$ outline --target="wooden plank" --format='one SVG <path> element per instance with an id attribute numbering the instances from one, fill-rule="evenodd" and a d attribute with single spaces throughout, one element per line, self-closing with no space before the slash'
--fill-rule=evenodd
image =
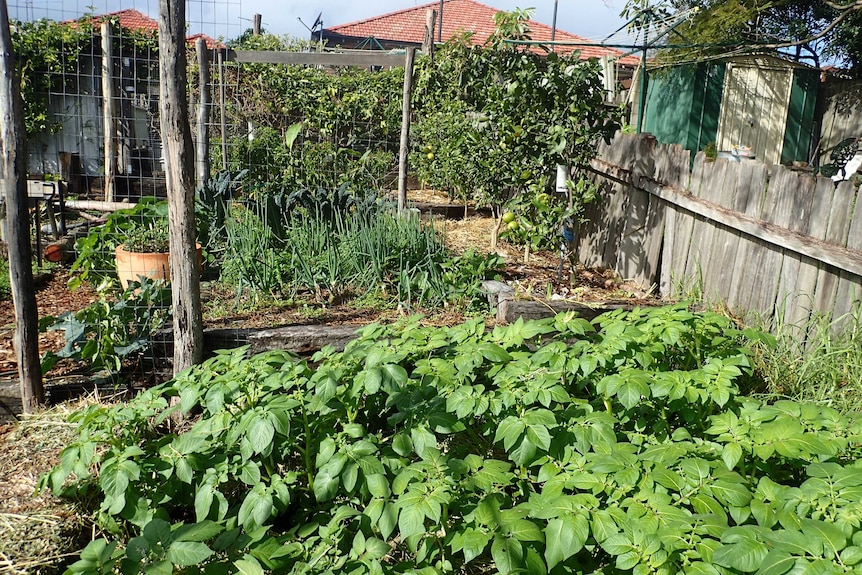
<path id="1" fill-rule="evenodd" d="M 597 223 L 600 231 L 599 236 L 604 235 L 604 240 L 599 245 L 603 247 L 600 265 L 617 270 L 617 264 L 620 258 L 620 244 L 625 222 L 627 207 L 633 192 L 628 185 L 613 185 L 613 193 L 606 203 L 602 219 Z M 619 135 L 610 150 L 618 164 L 622 164 L 619 160 L 626 159 L 630 162 L 636 153 L 636 139 L 626 135 Z M 631 171 L 630 164 L 624 167 Z"/>
<path id="2" fill-rule="evenodd" d="M 402 102 L 402 122 L 400 138 L 397 206 L 400 214 L 406 209 L 407 197 L 407 182 L 409 139 L 411 108 L 411 100 L 413 81 L 413 68 L 415 48 L 407 47 L 404 65 L 404 72 Z"/>
<path id="3" fill-rule="evenodd" d="M 579 316 L 587 320 L 591 321 L 603 313 L 618 309 L 632 310 L 635 306 L 628 304 L 615 304 L 597 303 L 588 305 L 575 302 L 554 302 L 519 300 L 506 300 L 500 302 L 497 312 L 497 322 L 511 323 L 520 318 L 527 320 L 548 318 L 560 313 L 571 311 L 577 312 Z"/>
<path id="4" fill-rule="evenodd" d="M 103 187 L 105 195 L 105 201 L 113 201 L 115 194 L 115 183 L 117 171 L 117 155 L 118 151 L 117 132 L 117 99 L 114 77 L 113 40 L 113 34 L 111 22 L 107 20 L 101 23 L 101 77 L 103 108 L 103 124 L 104 170 Z"/>
<path id="5" fill-rule="evenodd" d="M 735 228 L 746 235 L 757 238 L 777 247 L 784 248 L 809 256 L 856 275 L 862 275 L 862 253 L 830 243 L 817 240 L 791 231 L 764 220 L 736 213 L 676 189 L 659 185 L 653 182 L 647 182 L 644 187 L 652 194 L 689 212 Z"/>
<path id="6" fill-rule="evenodd" d="M 852 326 L 852 312 L 857 310 L 862 293 L 862 279 L 859 274 L 849 274 L 845 271 L 841 271 L 839 276 L 835 304 L 833 310 L 833 316 L 838 322 L 837 328 Z M 858 190 L 854 204 L 854 208 L 847 241 L 847 248 L 856 251 L 862 251 L 862 207 L 858 202 Z M 848 184 L 852 187 L 849 181 L 845 181 L 840 184 Z"/>
<path id="7" fill-rule="evenodd" d="M 692 289 L 700 296 L 706 296 L 703 292 L 708 264 L 714 225 L 705 218 L 699 215 L 694 219 L 684 275 L 692 283 Z M 727 164 L 726 160 L 719 162 L 705 162 L 702 166 L 697 188 L 692 187 L 692 193 L 705 201 L 714 195 L 713 189 L 722 185 Z"/>
<path id="8" fill-rule="evenodd" d="M 185 33 L 185 4 L 163 0 L 159 0 L 159 20 L 158 24 L 160 81 L 159 107 L 168 199 L 169 233 L 171 251 L 170 269 L 173 315 L 173 335 L 174 343 L 173 366 L 175 374 L 201 361 L 203 357 L 203 329 L 198 260 L 195 238 L 195 187 L 194 150 L 188 117 L 188 101 L 186 91 L 187 67 Z"/>
<path id="9" fill-rule="evenodd" d="M 800 261 L 795 286 L 795 296 L 793 304 L 787 308 L 784 320 L 785 325 L 801 325 L 807 322 L 815 308 L 818 274 L 825 265 L 807 256 L 803 256 Z M 833 182 L 827 178 L 817 178 L 814 186 L 812 207 L 807 229 L 805 233 L 814 239 L 825 240 L 826 238 L 835 189 Z"/>
<path id="10" fill-rule="evenodd" d="M 676 247 L 674 254 L 672 269 L 673 276 L 671 281 L 675 284 L 674 289 L 677 295 L 689 296 L 692 289 L 698 290 L 700 285 L 699 280 L 696 275 L 690 275 L 690 269 L 697 269 L 694 264 L 689 265 L 690 254 L 697 219 L 695 213 L 688 212 L 678 212 L 677 217 Z M 699 195 L 703 184 L 706 159 L 704 155 L 700 154 L 696 157 L 688 191 L 691 198 Z"/>
<path id="11" fill-rule="evenodd" d="M 650 232 L 648 228 L 650 205 L 652 196 L 648 193 L 633 187 L 627 190 L 628 201 L 621 220 L 622 225 L 619 238 L 616 271 L 619 276 L 627 280 L 631 280 L 648 289 L 649 284 L 645 285 L 646 253 L 644 247 L 647 236 Z M 645 136 L 633 141 L 634 161 L 632 167 L 632 176 L 635 182 L 642 178 L 653 178 L 655 171 L 655 159 L 656 141 L 654 137 Z"/>
<path id="12" fill-rule="evenodd" d="M 835 188 L 825 241 L 829 244 L 834 245 L 846 246 L 847 244 L 851 213 L 848 207 L 852 205 L 857 194 L 849 182 L 843 182 Z M 834 306 L 840 272 L 833 266 L 823 265 L 818 273 L 817 286 L 815 297 L 814 309 L 823 312 L 831 312 Z M 822 262 L 823 258 L 817 258 Z"/>
<path id="13" fill-rule="evenodd" d="M 729 235 L 715 221 L 705 218 L 698 218 L 693 239 L 697 244 L 697 273 L 702 283 L 702 297 L 707 301 L 720 301 L 724 299 L 714 289 L 724 272 L 720 267 L 726 251 L 729 247 Z M 704 173 L 706 177 L 702 186 L 700 197 L 726 209 L 732 204 L 738 163 L 721 159 L 707 165 L 713 169 L 713 174 Z"/>
<path id="14" fill-rule="evenodd" d="M 808 295 L 799 292 L 797 286 L 803 255 L 792 251 L 787 250 L 784 255 L 775 303 L 775 321 L 792 330 L 800 328 L 807 318 L 808 314 L 799 309 L 805 309 L 802 299 Z M 816 184 L 815 178 L 809 175 L 790 171 L 790 184 L 792 192 L 792 206 L 788 227 L 791 231 L 810 236 L 808 232 L 811 223 Z"/>
<path id="15" fill-rule="evenodd" d="M 709 267 L 704 277 L 705 296 L 710 300 L 726 302 L 730 276 L 727 272 L 732 268 L 736 249 L 739 239 L 738 233 L 730 227 L 716 224 L 712 241 L 713 251 L 710 258 Z M 724 180 L 721 185 L 723 189 L 715 198 L 716 203 L 728 210 L 732 210 L 740 187 L 741 174 L 745 172 L 745 165 L 741 163 L 728 163 Z"/>
<path id="16" fill-rule="evenodd" d="M 400 67 L 404 65 L 405 59 L 404 53 L 395 53 L 372 51 L 340 52 L 290 52 L 268 51 L 228 50 L 226 54 L 226 60 L 241 63 L 264 63 L 290 65 L 330 66 L 350 66 L 369 67 L 373 66 L 390 67 Z"/>
<path id="17" fill-rule="evenodd" d="M 199 187 L 203 186 L 209 177 L 210 169 L 209 137 L 208 132 L 210 116 L 211 99 L 210 90 L 210 61 L 205 39 L 200 36 L 196 41 L 196 52 L 199 71 L 198 83 L 200 92 L 197 112 L 196 139 L 195 146 L 196 160 L 195 164 L 196 172 L 196 185 Z"/>
<path id="18" fill-rule="evenodd" d="M 770 243 L 763 252 L 763 257 L 755 268 L 759 270 L 756 280 L 753 285 L 750 310 L 761 314 L 765 317 L 773 316 L 781 270 L 784 259 L 784 250 L 782 246 Z M 775 165 L 772 172 L 763 211 L 762 219 L 781 229 L 786 229 L 790 222 L 793 203 L 793 193 L 792 184 L 793 174 L 783 166 Z"/>
<path id="19" fill-rule="evenodd" d="M 747 264 L 750 251 L 750 247 L 746 237 L 737 230 L 733 230 L 733 240 L 736 246 L 727 251 L 727 259 L 722 262 L 726 272 L 721 279 L 719 288 L 729 309 L 739 311 L 740 307 L 739 295 L 740 284 L 748 282 L 753 270 Z M 740 169 L 738 173 L 737 190 L 730 208 L 732 211 L 754 217 L 759 217 L 762 206 L 762 199 L 768 177 L 768 169 L 764 164 L 757 162 L 745 162 L 740 164 Z"/>
<path id="20" fill-rule="evenodd" d="M 690 239 L 690 232 L 687 237 L 681 234 L 686 221 L 691 221 L 690 215 L 672 206 L 665 210 L 664 240 L 662 250 L 662 268 L 660 272 L 659 287 L 661 295 L 671 295 L 675 287 L 674 282 L 676 271 L 681 267 L 679 263 L 680 243 L 688 243 Z M 669 186 L 682 190 L 688 190 L 692 183 L 692 175 L 689 171 L 689 156 L 687 150 L 683 158 L 682 154 L 677 160 L 678 164 L 672 168 L 677 172 L 673 175 L 669 169 L 666 181 Z M 697 158 L 694 163 L 699 164 Z"/>

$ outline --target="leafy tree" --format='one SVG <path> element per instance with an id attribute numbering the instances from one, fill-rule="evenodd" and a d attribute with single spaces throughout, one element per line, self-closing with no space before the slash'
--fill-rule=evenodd
<path id="1" fill-rule="evenodd" d="M 660 58 L 695 60 L 721 54 L 737 54 L 749 51 L 777 50 L 818 67 L 826 63 L 834 63 L 858 77 L 862 74 L 862 2 L 843 0 L 780 0 L 773 2 L 760 2 L 756 0 L 661 0 L 657 3 L 646 0 L 629 0 L 623 15 L 627 17 L 634 17 L 636 26 L 644 27 L 652 20 L 661 19 L 690 12 L 691 16 L 675 28 L 673 43 L 692 46 L 665 52 Z"/>
<path id="2" fill-rule="evenodd" d="M 484 47 L 473 46 L 461 38 L 444 46 L 433 62 L 426 60 L 420 64 L 415 100 L 420 119 L 415 131 L 419 152 L 412 161 L 425 181 L 454 195 L 476 198 L 481 204 L 490 205 L 499 219 L 505 202 L 525 190 L 544 193 L 553 180 L 556 165 L 562 164 L 584 169 L 595 153 L 595 146 L 601 138 L 609 139 L 618 126 L 616 110 L 605 106 L 598 66 L 592 61 L 581 61 L 577 53 L 540 55 L 523 46 L 506 43 L 508 39 L 529 39 L 529 11 L 500 12 L 496 18 L 497 29 Z"/>

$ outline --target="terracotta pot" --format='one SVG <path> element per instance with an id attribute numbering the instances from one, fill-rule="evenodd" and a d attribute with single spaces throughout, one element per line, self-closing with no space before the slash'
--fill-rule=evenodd
<path id="1" fill-rule="evenodd" d="M 122 244 L 117 247 L 115 252 L 117 271 L 123 290 L 127 289 L 130 281 L 139 281 L 140 276 L 153 280 L 161 279 L 166 281 L 170 281 L 169 253 L 150 253 L 130 252 L 125 250 Z M 202 257 L 201 244 L 196 244 L 199 270 L 202 266 Z"/>

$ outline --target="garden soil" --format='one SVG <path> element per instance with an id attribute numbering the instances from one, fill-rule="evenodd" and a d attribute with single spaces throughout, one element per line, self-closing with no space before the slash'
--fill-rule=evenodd
<path id="1" fill-rule="evenodd" d="M 91 536 L 92 523 L 70 505 L 47 494 L 34 494 L 39 476 L 58 462 L 59 451 L 73 437 L 74 427 L 66 421 L 66 415 L 81 403 L 105 400 L 91 395 L 74 403 L 60 404 L 33 416 L 24 416 L 15 424 L 0 425 L 0 575 L 14 575 L 26 573 L 59 573 Z M 628 303 L 638 305 L 658 303 L 652 295 L 620 280 L 609 270 L 578 268 L 573 277 L 567 265 L 561 278 L 558 272 L 559 256 L 553 253 L 535 253 L 524 263 L 522 248 L 501 243 L 496 250 L 505 260 L 504 280 L 513 285 L 520 296 L 537 299 L 548 298 L 592 302 Z M 347 303 L 335 303 L 312 309 L 307 306 L 274 306 L 247 312 L 232 310 L 208 315 L 205 321 L 207 327 L 253 328 L 315 323 L 360 325 L 375 321 L 388 322 L 421 310 L 387 309 L 371 314 Z M 82 309 L 98 299 L 94 290 L 85 286 L 71 292 L 67 287 L 69 272 L 63 268 L 36 278 L 36 295 L 40 317 L 57 316 L 66 311 Z M 466 218 L 458 220 L 435 221 L 435 225 L 444 230 L 449 246 L 458 254 L 470 249 L 487 252 L 494 221 L 486 215 L 468 209 Z M 11 301 L 0 302 L 0 377 L 8 382 L 16 380 L 17 371 L 12 342 L 15 324 L 14 308 Z M 454 325 L 465 319 L 461 311 L 444 309 L 426 314 L 426 322 L 433 325 Z M 60 350 L 64 344 L 62 332 L 49 331 L 39 335 L 40 353 Z M 448 199 L 429 192 L 411 195 L 411 201 L 440 203 Z M 86 367 L 65 360 L 58 364 L 60 373 L 86 373 Z"/>

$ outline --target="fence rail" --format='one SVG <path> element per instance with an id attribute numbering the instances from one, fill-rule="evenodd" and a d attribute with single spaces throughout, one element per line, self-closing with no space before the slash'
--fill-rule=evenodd
<path id="1" fill-rule="evenodd" d="M 603 200 L 592 207 L 580 238 L 579 257 L 586 264 L 613 267 L 621 276 L 648 285 L 658 285 L 664 295 L 679 296 L 694 286 L 706 299 L 722 301 L 738 312 L 752 311 L 790 325 L 801 325 L 814 313 L 827 313 L 839 318 L 852 310 L 862 294 L 862 206 L 857 206 L 858 191 L 849 180 L 836 185 L 829 179 L 777 165 L 770 167 L 754 161 L 712 161 L 698 153 L 690 170 L 690 153 L 676 145 L 659 145 L 648 135 L 618 135 L 610 145 L 602 146 L 592 165 L 595 180 L 601 185 Z"/>

